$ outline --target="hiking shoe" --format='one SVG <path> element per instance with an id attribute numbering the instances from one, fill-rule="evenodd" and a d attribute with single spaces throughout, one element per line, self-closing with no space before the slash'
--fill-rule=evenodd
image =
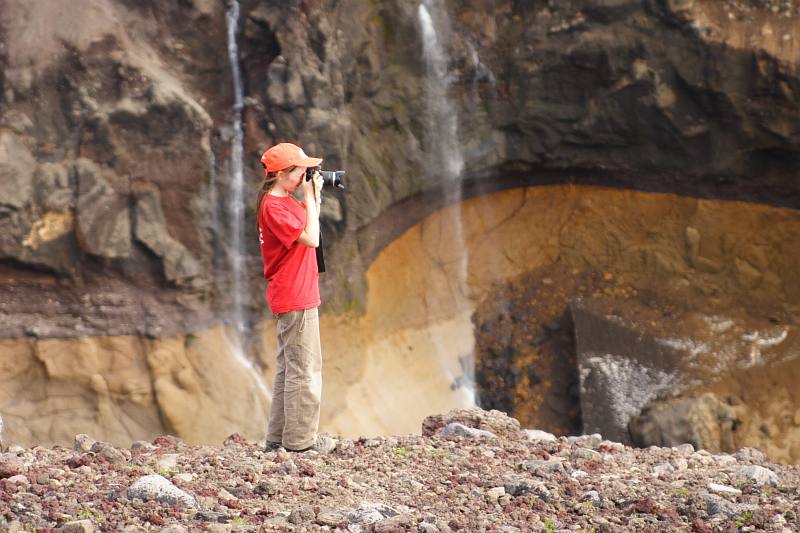
<path id="1" fill-rule="evenodd" d="M 279 450 L 283 448 L 282 443 L 278 442 L 274 442 L 268 441 L 266 442 L 265 451 L 268 452 L 274 452 Z"/>
<path id="2" fill-rule="evenodd" d="M 338 446 L 338 441 L 330 437 L 323 435 L 318 435 L 314 444 L 308 448 L 297 450 L 287 449 L 288 451 L 297 452 L 304 452 L 315 451 L 322 454 L 326 454 L 331 452 Z"/>

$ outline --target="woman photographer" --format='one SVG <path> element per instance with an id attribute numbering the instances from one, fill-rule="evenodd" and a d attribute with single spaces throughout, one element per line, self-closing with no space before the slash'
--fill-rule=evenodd
<path id="1" fill-rule="evenodd" d="M 319 277 L 315 248 L 319 245 L 319 211 L 323 179 L 319 172 L 315 172 L 312 180 L 305 179 L 307 168 L 319 166 L 323 159 L 307 156 L 300 147 L 290 143 L 280 143 L 265 151 L 261 159 L 266 174 L 258 195 L 258 231 L 264 267 L 264 276 L 268 283 L 266 293 L 268 305 L 277 319 L 277 336 L 278 344 L 277 363 L 267 435 L 267 450 L 276 450 L 282 446 L 291 451 L 315 450 L 324 453 L 332 451 L 338 443 L 330 437 L 318 435 L 322 381 L 322 361 L 318 309 L 320 304 Z M 303 192 L 303 203 L 297 201 L 292 195 L 299 186 Z"/>

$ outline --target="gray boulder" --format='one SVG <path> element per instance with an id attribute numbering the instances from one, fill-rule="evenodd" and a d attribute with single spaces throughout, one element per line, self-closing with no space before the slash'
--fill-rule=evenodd
<path id="1" fill-rule="evenodd" d="M 170 504 L 182 503 L 189 507 L 197 507 L 197 501 L 193 496 L 177 487 L 164 477 L 156 474 L 141 477 L 130 486 L 127 492 L 130 499 L 139 498 L 143 500 L 147 500 L 153 498 L 160 502 Z"/>
<path id="2" fill-rule="evenodd" d="M 755 483 L 759 485 L 768 485 L 776 488 L 780 483 L 780 479 L 776 473 L 769 469 L 758 465 L 748 465 L 742 467 L 737 471 L 736 478 L 738 481 Z"/>
<path id="3" fill-rule="evenodd" d="M 737 419 L 735 410 L 730 406 L 722 402 L 712 393 L 707 393 L 698 397 L 676 398 L 651 402 L 645 407 L 640 415 L 632 418 L 630 422 L 630 434 L 637 445 L 645 447 L 652 445 L 666 447 L 676 446 L 683 443 L 691 443 L 696 449 L 719 450 L 732 450 L 734 446 L 733 431 L 734 424 Z"/>

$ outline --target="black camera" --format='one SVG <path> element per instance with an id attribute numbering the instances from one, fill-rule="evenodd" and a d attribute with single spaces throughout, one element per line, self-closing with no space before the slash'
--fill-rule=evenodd
<path id="1" fill-rule="evenodd" d="M 337 188 L 344 189 L 345 187 L 342 181 L 342 177 L 345 173 L 345 171 L 338 170 L 334 171 L 327 171 L 323 170 L 319 167 L 309 167 L 306 172 L 306 181 L 310 181 L 313 177 L 314 173 L 318 171 L 322 176 L 324 185 Z"/>

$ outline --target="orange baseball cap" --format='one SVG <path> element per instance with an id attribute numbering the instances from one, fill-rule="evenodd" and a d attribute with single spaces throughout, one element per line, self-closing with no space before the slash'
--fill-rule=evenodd
<path id="1" fill-rule="evenodd" d="M 276 172 L 293 166 L 312 167 L 318 166 L 324 160 L 320 158 L 309 157 L 305 153 L 299 146 L 289 143 L 279 143 L 265 151 L 261 158 L 261 161 L 265 168 L 265 172 Z"/>

